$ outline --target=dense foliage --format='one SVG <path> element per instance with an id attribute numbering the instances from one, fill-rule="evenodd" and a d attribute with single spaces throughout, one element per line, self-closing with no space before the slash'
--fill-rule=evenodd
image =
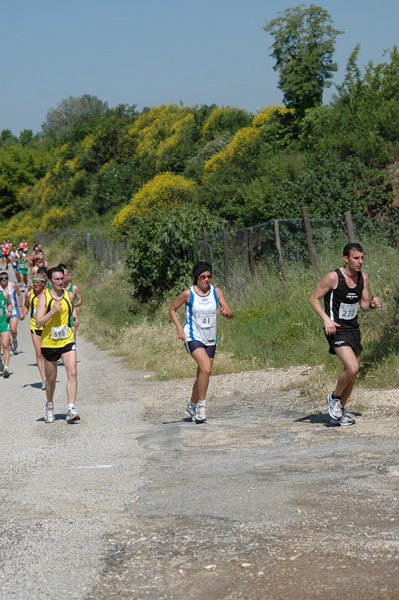
<path id="1" fill-rule="evenodd" d="M 265 25 L 264 29 L 275 37 L 272 46 L 272 55 L 276 62 L 274 69 L 279 71 L 279 87 L 284 95 L 284 102 L 287 107 L 294 108 L 298 114 L 303 115 L 306 109 L 321 105 L 324 87 L 330 86 L 333 73 L 338 70 L 338 65 L 332 60 L 337 35 L 344 32 L 332 28 L 331 18 L 327 11 L 321 7 L 312 4 L 308 7 L 302 5 L 287 9 Z"/>
<path id="2" fill-rule="evenodd" d="M 137 112 L 135 106 L 121 105 L 112 109 L 94 97 L 69 98 L 50 111 L 40 135 L 25 129 L 17 138 L 8 129 L 0 133 L 0 213 L 3 218 L 3 237 L 24 236 L 32 239 L 35 231 L 67 226 L 90 228 L 94 222 L 103 226 L 103 237 L 117 241 L 127 234 L 130 272 L 136 293 L 143 299 L 156 296 L 162 286 L 167 287 L 186 270 L 187 249 L 192 240 L 201 234 L 205 225 L 215 232 L 226 218 L 232 228 L 251 226 L 274 218 L 301 217 L 301 207 L 307 205 L 311 218 L 340 217 L 349 208 L 354 215 L 369 216 L 383 213 L 393 202 L 393 183 L 386 168 L 399 158 L 399 53 L 395 46 L 383 64 L 370 63 L 362 73 L 357 64 L 358 46 L 349 57 L 345 78 L 329 106 L 314 101 L 304 110 L 287 100 L 287 106 L 268 106 L 255 115 L 233 107 L 165 105 Z M 315 12 L 322 25 L 326 15 Z M 328 28 L 331 41 L 338 32 Z M 334 65 L 330 63 L 322 84 Z"/>

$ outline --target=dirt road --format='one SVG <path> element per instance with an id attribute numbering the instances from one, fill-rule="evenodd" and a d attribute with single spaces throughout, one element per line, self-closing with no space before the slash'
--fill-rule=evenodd
<path id="1" fill-rule="evenodd" d="M 194 424 L 184 414 L 192 380 L 154 382 L 145 373 L 128 371 L 122 363 L 78 336 L 78 404 L 81 422 L 66 424 L 65 372 L 60 366 L 55 401 L 56 423 L 44 424 L 45 393 L 41 389 L 27 322 L 20 324 L 20 352 L 11 359 L 11 378 L 0 380 L 1 416 L 0 600 L 56 600 L 265 599 L 272 600 L 399 599 L 399 540 L 398 517 L 399 480 L 397 391 L 370 393 L 356 391 L 355 399 L 363 408 L 354 427 L 329 427 L 324 399 L 317 405 L 299 396 L 296 388 L 310 373 L 304 367 L 213 377 L 211 385 L 207 424 Z"/>

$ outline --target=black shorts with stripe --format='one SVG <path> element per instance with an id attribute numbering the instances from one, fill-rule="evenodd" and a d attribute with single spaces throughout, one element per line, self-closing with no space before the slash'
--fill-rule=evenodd
<path id="1" fill-rule="evenodd" d="M 199 348 L 204 348 L 208 357 L 213 359 L 215 355 L 216 350 L 216 346 L 215 344 L 211 345 L 206 345 L 199 341 L 195 340 L 193 341 L 186 341 L 185 343 L 185 347 L 187 351 L 190 355 L 191 356 L 194 351 Z"/>
<path id="2" fill-rule="evenodd" d="M 358 355 L 363 351 L 363 347 L 361 343 L 360 329 L 358 328 L 350 330 L 340 330 L 337 328 L 336 334 L 332 335 L 326 335 L 327 340 L 330 346 L 329 351 L 330 354 L 336 354 L 335 348 L 339 348 L 343 346 L 347 346 L 351 347 L 355 354 Z"/>

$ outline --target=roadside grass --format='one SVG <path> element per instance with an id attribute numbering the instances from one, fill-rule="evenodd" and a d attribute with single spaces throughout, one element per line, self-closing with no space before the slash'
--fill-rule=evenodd
<path id="1" fill-rule="evenodd" d="M 301 365 L 318 366 L 303 393 L 311 397 L 321 396 L 334 383 L 342 367 L 336 356 L 329 355 L 321 321 L 309 306 L 308 297 L 323 274 L 342 263 L 341 251 L 333 249 L 319 257 L 316 271 L 300 265 L 285 266 L 283 278 L 276 270 L 275 265 L 259 265 L 253 277 L 245 267 L 233 266 L 228 287 L 222 286 L 226 297 L 234 312 L 233 320 L 218 319 L 218 346 L 213 374 Z M 195 365 L 176 336 L 175 328 L 169 319 L 168 306 L 180 290 L 170 291 L 161 306 L 143 305 L 134 299 L 127 271 L 123 265 L 111 269 L 98 264 L 92 255 L 73 245 L 73 241 L 69 246 L 53 247 L 50 253 L 67 264 L 73 262 L 73 280 L 79 287 L 85 304 L 79 309 L 79 333 L 102 348 L 122 357 L 133 368 L 151 371 L 157 379 L 193 376 Z M 357 385 L 391 388 L 399 386 L 399 321 L 398 312 L 399 290 L 399 251 L 375 240 L 369 240 L 366 246 L 364 269 L 370 276 L 370 292 L 381 297 L 384 306 L 365 315 L 359 311 L 364 351 Z M 181 321 L 184 321 L 184 309 L 181 309 Z"/>

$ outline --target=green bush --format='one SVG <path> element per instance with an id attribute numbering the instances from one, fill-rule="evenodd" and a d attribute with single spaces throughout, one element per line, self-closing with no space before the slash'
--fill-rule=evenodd
<path id="1" fill-rule="evenodd" d="M 135 295 L 143 300 L 152 300 L 157 304 L 168 291 L 173 288 L 178 290 L 186 285 L 187 279 L 190 275 L 192 266 L 190 262 L 192 248 L 195 240 L 202 232 L 202 227 L 206 226 L 209 231 L 216 231 L 220 222 L 213 217 L 205 208 L 186 205 L 177 208 L 166 208 L 148 212 L 136 220 L 135 225 L 128 232 L 128 248 L 126 261 Z"/>

